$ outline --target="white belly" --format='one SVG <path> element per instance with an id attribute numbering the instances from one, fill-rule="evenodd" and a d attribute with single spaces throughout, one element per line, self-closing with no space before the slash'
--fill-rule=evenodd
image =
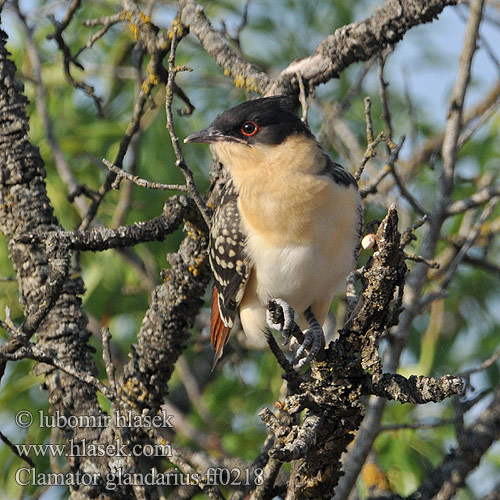
<path id="1" fill-rule="evenodd" d="M 256 293 L 263 306 L 272 298 L 283 298 L 298 314 L 302 314 L 309 306 L 319 302 L 331 300 L 334 294 L 350 269 L 352 261 L 352 254 L 348 259 L 344 258 L 348 252 L 341 251 L 336 254 L 325 254 L 324 250 L 313 244 L 307 245 L 293 245 L 282 248 L 261 246 L 254 265 L 257 282 Z"/>
<path id="2" fill-rule="evenodd" d="M 240 316 L 244 332 L 260 345 L 265 343 L 264 333 L 267 328 L 265 320 L 265 310 L 270 299 L 280 298 L 287 302 L 299 316 L 297 323 L 304 330 L 308 325 L 302 315 L 309 306 L 320 324 L 324 323 L 333 298 L 345 285 L 345 279 L 353 267 L 355 248 L 358 240 L 355 215 L 340 225 L 337 217 L 333 217 L 324 224 L 316 238 L 311 241 L 294 244 L 289 243 L 280 245 L 271 244 L 264 236 L 254 233 L 248 238 L 247 249 L 253 263 L 253 268 L 240 309 Z"/>

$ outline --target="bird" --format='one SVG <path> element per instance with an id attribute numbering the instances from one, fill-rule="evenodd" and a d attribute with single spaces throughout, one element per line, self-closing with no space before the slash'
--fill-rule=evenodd
<path id="1" fill-rule="evenodd" d="M 335 294 L 339 292 L 356 263 L 359 252 L 363 215 L 357 182 L 352 174 L 331 159 L 321 146 L 306 123 L 297 116 L 298 100 L 293 96 L 274 96 L 249 100 L 219 114 L 210 126 L 186 137 L 185 143 L 208 143 L 224 171 L 224 184 L 214 208 L 209 234 L 209 260 L 214 279 L 211 306 L 211 342 L 214 353 L 214 367 L 222 355 L 238 311 L 243 331 L 256 344 L 263 347 L 270 336 L 270 327 L 277 328 L 270 317 L 268 307 L 271 300 L 283 308 L 285 326 L 281 325 L 284 334 L 289 336 L 289 325 L 295 321 L 304 332 L 305 339 L 296 354 L 294 366 L 299 367 L 314 357 L 325 343 L 322 329 Z"/>

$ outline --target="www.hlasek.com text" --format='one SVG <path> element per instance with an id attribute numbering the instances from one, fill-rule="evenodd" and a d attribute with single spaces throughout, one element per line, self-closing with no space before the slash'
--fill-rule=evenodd
<path id="1" fill-rule="evenodd" d="M 76 442 L 71 438 L 68 443 L 48 444 L 19 444 L 13 445 L 20 456 L 28 456 L 79 457 L 102 457 L 106 456 L 113 457 L 171 457 L 173 452 L 170 444 L 125 444 L 118 439 L 111 443 L 99 443 L 89 442 L 85 439 Z"/>

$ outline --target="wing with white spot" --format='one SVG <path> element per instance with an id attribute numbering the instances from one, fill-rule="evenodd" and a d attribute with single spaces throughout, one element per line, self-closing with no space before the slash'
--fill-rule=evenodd
<path id="1" fill-rule="evenodd" d="M 240 215 L 237 204 L 238 194 L 230 178 L 224 187 L 214 213 L 210 232 L 209 257 L 215 281 L 212 304 L 211 341 L 216 353 L 216 360 L 222 354 L 222 350 L 229 336 L 230 330 L 233 325 L 238 306 L 241 301 L 251 268 L 245 249 L 246 234 L 242 231 Z"/>

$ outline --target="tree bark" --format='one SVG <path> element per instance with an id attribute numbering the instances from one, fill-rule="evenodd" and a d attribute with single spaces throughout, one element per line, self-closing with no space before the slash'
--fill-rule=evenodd
<path id="1" fill-rule="evenodd" d="M 27 338 L 36 332 L 38 346 L 46 352 L 52 353 L 61 361 L 82 371 L 97 375 L 97 369 L 93 359 L 94 350 L 88 343 L 90 333 L 87 328 L 87 319 L 79 297 L 84 291 L 83 283 L 80 277 L 68 277 L 70 255 L 56 246 L 50 254 L 45 245 L 38 243 L 26 244 L 16 241 L 16 237 L 28 232 L 48 232 L 61 230 L 46 192 L 44 163 L 37 148 L 30 143 L 28 135 L 29 125 L 25 111 L 28 101 L 22 94 L 23 84 L 15 78 L 16 69 L 5 46 L 6 34 L 0 30 L 0 229 L 8 238 L 10 255 L 17 274 L 21 300 L 26 318 L 21 328 Z M 35 367 L 35 374 L 45 374 L 43 386 L 47 389 L 51 414 L 97 416 L 101 414 L 96 392 L 92 387 L 47 365 L 40 364 Z M 64 442 L 71 440 L 78 446 L 84 439 L 91 441 L 99 439 L 99 428 L 66 427 L 61 429 Z M 93 471 L 87 467 L 88 457 L 76 457 L 69 464 L 71 473 Z M 84 487 L 77 492 L 73 490 L 72 499 L 87 498 Z"/>

